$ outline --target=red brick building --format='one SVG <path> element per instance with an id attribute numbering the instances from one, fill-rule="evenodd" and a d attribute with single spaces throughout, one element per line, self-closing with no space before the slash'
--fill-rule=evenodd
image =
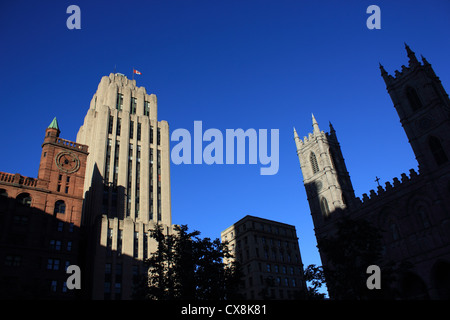
<path id="1" fill-rule="evenodd" d="M 73 298 L 80 295 L 76 290 L 68 290 L 65 282 L 69 276 L 66 272 L 67 265 L 82 264 L 80 253 L 81 243 L 81 227 L 85 170 L 88 147 L 59 137 L 60 131 L 55 118 L 46 130 L 45 134 L 37 179 L 15 174 L 0 172 L 0 297 L 37 298 Z"/>

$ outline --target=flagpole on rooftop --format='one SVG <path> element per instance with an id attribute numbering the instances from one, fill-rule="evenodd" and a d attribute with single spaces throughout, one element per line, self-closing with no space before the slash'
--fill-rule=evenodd
<path id="1" fill-rule="evenodd" d="M 132 80 L 134 80 L 134 69 L 133 67 L 132 76 Z"/>

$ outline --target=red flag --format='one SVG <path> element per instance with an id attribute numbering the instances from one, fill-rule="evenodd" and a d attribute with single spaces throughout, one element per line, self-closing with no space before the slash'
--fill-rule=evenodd
<path id="1" fill-rule="evenodd" d="M 142 75 L 142 73 L 134 69 L 133 68 L 133 73 L 140 75 Z"/>

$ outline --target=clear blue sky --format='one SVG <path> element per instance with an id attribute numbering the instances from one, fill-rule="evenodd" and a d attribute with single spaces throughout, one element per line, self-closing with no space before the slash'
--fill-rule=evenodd
<path id="1" fill-rule="evenodd" d="M 449 1 L 266 1 L 209 0 L 175 1 L 90 1 L 3 1 L 0 5 L 0 69 L 1 117 L 0 134 L 2 153 L 0 164 L 1 171 L 36 177 L 38 169 L 44 131 L 55 115 L 58 119 L 62 138 L 75 139 L 101 77 L 116 70 L 131 78 L 133 67 L 142 72 L 136 82 L 158 97 L 158 118 L 169 122 L 171 132 L 179 127 L 193 131 L 193 120 L 203 120 L 203 129 L 280 129 L 280 165 L 278 175 L 261 177 L 258 165 L 171 165 L 172 223 L 185 224 L 211 238 L 219 237 L 221 231 L 248 214 L 296 225 L 303 263 L 320 265 L 313 228 L 292 132 L 294 125 L 302 138 L 311 131 L 311 112 L 326 132 L 330 120 L 336 129 L 357 197 L 376 188 L 375 175 L 385 182 L 418 166 L 379 72 L 380 61 L 391 74 L 407 62 L 404 41 L 419 55 L 424 54 L 448 91 L 450 87 Z M 371 3 L 381 7 L 381 30 L 368 30 L 366 9 Z M 73 3 L 81 8 L 81 30 L 68 30 L 66 8 Z"/>

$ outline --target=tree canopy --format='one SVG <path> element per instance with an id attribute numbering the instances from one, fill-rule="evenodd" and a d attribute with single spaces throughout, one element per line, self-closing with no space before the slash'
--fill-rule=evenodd
<path id="1" fill-rule="evenodd" d="M 200 231 L 189 232 L 187 225 L 175 226 L 173 234 L 164 235 L 161 225 L 156 225 L 154 229 L 149 231 L 151 237 L 156 240 L 157 248 L 145 262 L 149 274 L 142 277 L 134 287 L 134 299 L 168 300 L 190 300 L 194 299 L 203 300 L 213 300 L 236 299 L 240 298 L 238 292 L 241 275 L 240 270 L 233 260 L 226 243 L 222 243 L 219 239 L 199 238 Z"/>

